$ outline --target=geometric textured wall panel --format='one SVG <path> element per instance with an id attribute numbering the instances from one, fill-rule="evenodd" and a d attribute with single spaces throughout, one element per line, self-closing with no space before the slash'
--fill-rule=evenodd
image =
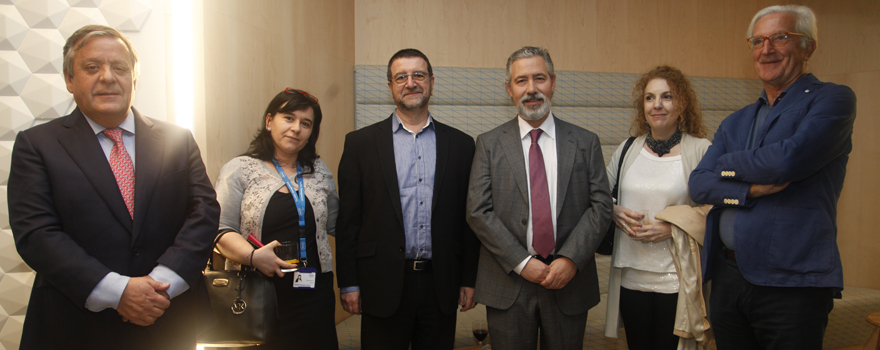
<path id="1" fill-rule="evenodd" d="M 17 133 L 28 128 L 33 124 L 34 118 L 20 96 L 0 96 L 0 141 L 13 141 Z M 5 178 L 0 178 L 0 182 L 5 182 Z"/>
<path id="2" fill-rule="evenodd" d="M 102 0 L 68 0 L 68 4 L 69 3 L 71 7 L 91 7 L 96 8 L 100 5 L 101 1 Z"/>
<path id="3" fill-rule="evenodd" d="M 60 73 L 62 68 L 62 51 L 65 41 L 57 29 L 31 29 L 28 32 L 18 50 L 27 65 L 32 73 Z"/>
<path id="4" fill-rule="evenodd" d="M 0 5 L 0 50 L 17 50 L 28 29 L 28 25 L 14 6 L 10 5 Z"/>
<path id="5" fill-rule="evenodd" d="M 26 64 L 17 51 L 0 51 L 0 96 L 16 96 L 21 93 L 27 80 L 31 73 Z"/>
<path id="6" fill-rule="evenodd" d="M 104 0 L 98 7 L 106 19 L 109 25 L 123 31 L 139 31 L 151 11 L 151 4 L 145 0 Z"/>
<path id="7" fill-rule="evenodd" d="M 19 349 L 21 335 L 23 328 L 23 323 L 25 318 L 24 314 L 19 314 L 21 315 L 9 316 L 0 333 L 0 344 L 7 350 Z"/>
<path id="8" fill-rule="evenodd" d="M 63 37 L 66 38 L 70 37 L 76 30 L 86 25 L 93 24 L 108 25 L 106 20 L 102 15 L 99 9 L 95 8 L 71 8 L 61 23 L 58 29 Z"/>
<path id="9" fill-rule="evenodd" d="M 15 5 L 28 25 L 32 28 L 56 29 L 60 23 L 68 9 L 70 4 L 63 0 L 18 0 Z"/>
<path id="10" fill-rule="evenodd" d="M 11 152 L 13 147 L 14 141 L 0 141 L 0 178 L 3 178 L 0 181 L 0 185 L 7 185 L 8 180 L 11 161 Z M 6 228 L 2 226 L 9 224 L 4 223 L 0 224 L 0 228 Z M 7 202 L 5 196 L 2 201 L 3 203 Z"/>
<path id="11" fill-rule="evenodd" d="M 3 185 L 4 186 L 0 186 L 0 195 L 2 195 L 2 200 L 0 200 L 0 229 L 10 229 L 8 212 L 7 193 L 7 186 Z"/>
<path id="12" fill-rule="evenodd" d="M 61 74 L 33 74 L 27 83 L 21 96 L 27 106 L 36 119 L 53 119 L 63 115 L 72 103 L 72 96 L 66 89 L 66 85 Z"/>
<path id="13" fill-rule="evenodd" d="M 33 284 L 35 277 L 34 272 L 20 272 L 18 273 L 6 273 L 0 280 L 0 306 L 10 314 L 24 314 L 26 310 L 27 304 L 29 297 L 29 292 Z"/>
<path id="14" fill-rule="evenodd" d="M 17 272 L 28 272 L 32 271 L 21 259 L 17 252 L 14 242 L 12 231 L 8 229 L 0 230 L 0 268 L 4 273 Z"/>

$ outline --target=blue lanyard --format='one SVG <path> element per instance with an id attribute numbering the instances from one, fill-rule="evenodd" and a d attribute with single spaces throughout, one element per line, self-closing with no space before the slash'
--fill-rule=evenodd
<path id="1" fill-rule="evenodd" d="M 285 183 L 294 199 L 296 205 L 299 218 L 299 224 L 300 228 L 305 228 L 305 205 L 304 186 L 301 166 L 297 161 L 297 176 L 296 176 L 298 183 L 299 191 L 295 191 L 290 180 L 274 156 L 272 160 L 279 174 Z"/>

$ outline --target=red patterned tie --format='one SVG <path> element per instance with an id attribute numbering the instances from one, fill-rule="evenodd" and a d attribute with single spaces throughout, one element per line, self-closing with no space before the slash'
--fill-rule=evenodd
<path id="1" fill-rule="evenodd" d="M 543 257 L 546 258 L 551 254 L 555 246 L 548 185 L 543 156 L 540 147 L 537 142 L 542 132 L 540 129 L 535 129 L 529 132 L 531 139 L 531 144 L 529 152 L 529 168 L 533 234 L 532 245 L 536 252 Z"/>
<path id="2" fill-rule="evenodd" d="M 129 154 L 126 149 L 122 139 L 122 129 L 115 128 L 113 129 L 106 129 L 102 132 L 115 143 L 111 150 L 110 157 L 110 165 L 127 208 L 133 219 L 134 194 L 135 178 L 133 163 Z"/>

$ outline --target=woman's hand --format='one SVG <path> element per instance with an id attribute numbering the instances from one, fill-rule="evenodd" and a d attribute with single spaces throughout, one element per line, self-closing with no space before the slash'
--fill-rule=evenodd
<path id="1" fill-rule="evenodd" d="M 613 220 L 617 227 L 621 229 L 630 236 L 634 236 L 635 232 L 632 228 L 641 226 L 641 220 L 644 216 L 637 212 L 615 204 L 613 207 Z"/>
<path id="2" fill-rule="evenodd" d="M 252 260 L 253 266 L 266 276 L 271 277 L 275 275 L 283 278 L 284 274 L 281 269 L 297 268 L 298 264 L 291 264 L 284 261 L 277 257 L 274 251 L 274 248 L 282 244 L 275 240 L 254 251 Z"/>
<path id="3" fill-rule="evenodd" d="M 665 240 L 671 238 L 671 226 L 668 222 L 654 220 L 654 221 L 646 222 L 639 227 L 634 227 L 635 234 L 632 238 L 645 243 L 657 243 Z"/>

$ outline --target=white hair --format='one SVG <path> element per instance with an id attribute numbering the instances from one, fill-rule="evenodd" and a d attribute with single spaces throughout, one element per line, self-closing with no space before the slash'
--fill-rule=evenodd
<path id="1" fill-rule="evenodd" d="M 816 17 L 814 13 L 809 7 L 798 5 L 775 5 L 760 10 L 753 18 L 749 26 L 747 33 L 747 38 L 751 38 L 756 24 L 760 19 L 769 14 L 776 13 L 788 13 L 793 14 L 796 18 L 795 32 L 806 35 L 806 37 L 801 37 L 801 47 L 805 49 L 810 40 L 818 44 Z"/>

